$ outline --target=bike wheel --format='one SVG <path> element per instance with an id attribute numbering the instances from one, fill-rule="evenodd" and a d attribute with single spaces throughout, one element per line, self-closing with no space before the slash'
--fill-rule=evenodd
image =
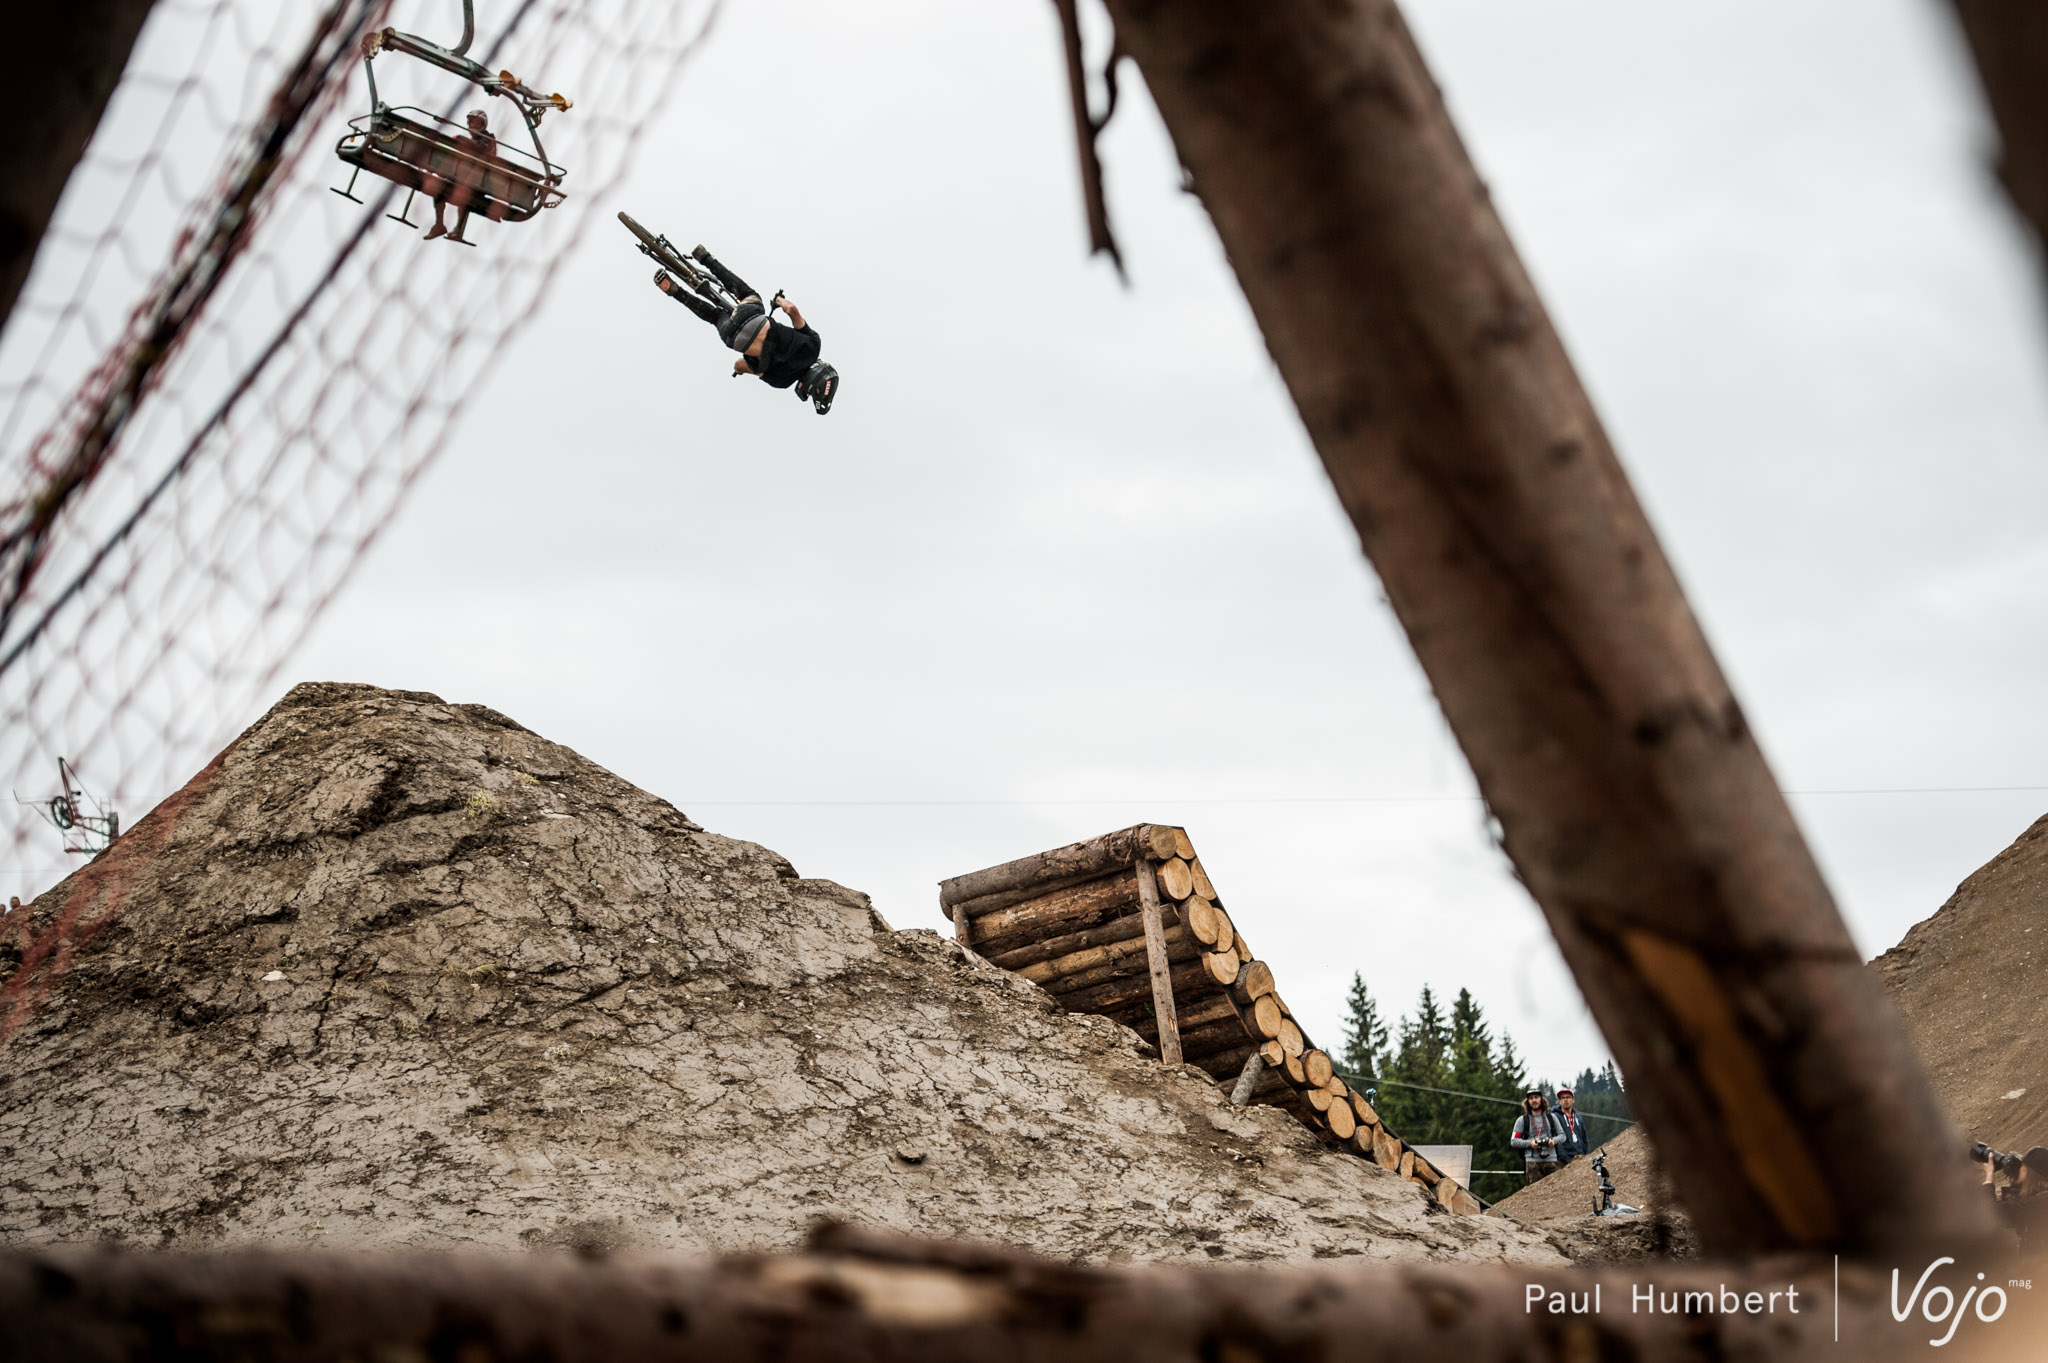
<path id="1" fill-rule="evenodd" d="M 649 248 L 658 251 L 660 247 L 658 239 L 623 210 L 616 215 L 622 223 Z"/>
<path id="2" fill-rule="evenodd" d="M 686 268 L 681 258 L 671 249 L 667 247 L 657 235 L 650 232 L 623 210 L 617 214 L 619 220 L 641 241 L 643 251 L 671 272 L 684 273 Z"/>

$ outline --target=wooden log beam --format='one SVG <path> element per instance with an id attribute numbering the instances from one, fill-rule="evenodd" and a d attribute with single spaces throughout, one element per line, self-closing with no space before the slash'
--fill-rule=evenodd
<path id="1" fill-rule="evenodd" d="M 1056 990 L 1077 988 L 1104 981 L 1116 973 L 1144 969 L 1152 950 L 1141 915 L 1136 936 L 1014 970 L 1020 977 Z M 1209 954 L 1185 927 L 1162 928 L 1160 945 L 1169 964 L 1180 964 Z"/>
<path id="2" fill-rule="evenodd" d="M 1054 937 L 1043 938 L 987 956 L 992 962 L 1006 969 L 1016 970 L 1100 947 L 1140 939 L 1143 934 L 1142 919 L 1133 911 L 1126 916 Z M 1135 880 L 1131 884 L 1131 907 L 1135 908 Z"/>
<path id="3" fill-rule="evenodd" d="M 1998 174 L 2017 207 L 2031 223 L 2041 245 L 2048 250 L 2048 9 L 2036 0 L 1952 0 L 1980 76 L 1990 109 L 1998 126 L 2001 145 Z"/>
<path id="4" fill-rule="evenodd" d="M 1182 1054 L 1175 1008 L 1174 992 L 1163 929 L 1160 899 L 1149 861 L 1141 857 L 1134 863 L 1143 920 L 1161 1062 L 1170 1065 L 1182 1064 Z"/>
<path id="5" fill-rule="evenodd" d="M 1177 906 L 1176 912 L 1201 942 L 1216 950 L 1231 949 L 1234 945 L 1234 929 L 1227 915 L 1207 900 L 1196 896 Z"/>
<path id="6" fill-rule="evenodd" d="M 973 914 L 971 905 L 963 905 L 974 924 L 974 938 L 980 951 L 999 954 L 1057 935 L 1067 935 L 1097 927 L 1121 917 L 1137 915 L 1136 879 L 1128 873 L 1121 876 L 1100 877 L 1064 887 L 981 914 Z"/>
<path id="7" fill-rule="evenodd" d="M 1095 1012 L 1132 1026 L 1156 1017 L 1156 1004 L 1151 991 L 1151 954 L 1142 939 L 1132 944 L 1139 949 L 1134 956 L 1070 976 L 1050 978 L 1040 986 L 1071 1011 Z M 1207 982 L 1207 972 L 1199 953 L 1185 938 L 1166 942 L 1166 958 L 1177 1001 L 1188 996 L 1188 991 Z"/>
<path id="8" fill-rule="evenodd" d="M 1176 830 L 1169 826 L 1142 824 L 940 882 L 940 904 L 946 909 L 963 902 L 988 899 L 998 894 L 1022 894 L 1101 876 L 1144 858 L 1165 859 L 1177 856 Z"/>
<path id="9" fill-rule="evenodd" d="M 1355 1115 L 1347 1102 L 1334 1101 L 1326 1104 L 1323 1110 L 1324 1118 L 1332 1134 L 1340 1140 L 1347 1140 L 1354 1135 L 1356 1128 Z M 1313 1089 L 1312 1093 L 1329 1094 L 1327 1089 Z"/>
<path id="10" fill-rule="evenodd" d="M 1704 1244 L 1721 1250 L 1969 1244 L 1991 1233 L 1990 1212 L 1959 1159 L 1931 1157 L 1956 1143 L 1876 977 L 1867 971 L 1393 0 L 1268 0 L 1107 0 L 1121 47 L 1139 66 L 1323 463 L 1504 833 L 1505 848 L 1542 911 L 1631 1084 L 1631 1102 L 1670 1147 L 1667 1168 Z"/>
<path id="11" fill-rule="evenodd" d="M 1184 1036 L 1195 1029 L 1206 1029 L 1228 1022 L 1236 1022 L 1238 1033 L 1250 1042 L 1250 1035 L 1237 1020 L 1240 1015 L 1234 1005 L 1225 997 L 1213 993 L 1208 999 L 1192 998 L 1177 989 L 1176 996 L 1176 1011 Z M 1144 1000 L 1121 1009 L 1104 1012 L 1103 1015 L 1126 1025 L 1137 1026 L 1140 1021 L 1149 1021 L 1151 1005 L 1148 996 Z"/>
<path id="12" fill-rule="evenodd" d="M 1175 856 L 1158 862 L 1154 868 L 1156 884 L 1163 898 L 1179 901 L 1188 899 L 1194 892 L 1192 875 L 1188 863 Z"/>
<path id="13" fill-rule="evenodd" d="M 1211 980 L 1220 988 L 1233 984 L 1242 965 L 1236 951 L 1227 949 L 1205 953 L 1201 959 Z"/>
<path id="14" fill-rule="evenodd" d="M 1372 1156 L 1381 1167 L 1393 1171 L 1397 1171 L 1402 1151 L 1401 1142 L 1382 1127 L 1372 1128 Z"/>
<path id="15" fill-rule="evenodd" d="M 1226 1091 L 1233 1085 L 1240 1074 L 1243 1066 L 1259 1048 L 1246 1044 L 1232 1048 L 1219 1050 L 1207 1055 L 1196 1056 L 1191 1054 L 1186 1062 L 1198 1066 L 1225 1087 Z"/>
<path id="16" fill-rule="evenodd" d="M 1251 1038 L 1247 1037 L 1241 1025 L 1232 1020 L 1219 1021 L 1200 1028 L 1190 1027 L 1183 1018 L 1181 1024 L 1181 1037 L 1184 1061 L 1208 1066 L 1217 1055 L 1235 1055 L 1239 1057 L 1257 1048 Z"/>
<path id="17" fill-rule="evenodd" d="M 1249 959 L 1240 933 L 1235 949 L 1246 958 L 1237 978 L 1230 987 L 1230 994 L 1234 1001 L 1248 1009 L 1254 1007 L 1258 998 L 1272 993 L 1275 987 L 1272 972 L 1265 962 Z"/>
<path id="18" fill-rule="evenodd" d="M 1832 1264 L 1812 1257 L 1751 1265 L 1708 1263 L 1621 1265 L 1591 1271 L 1501 1264 L 1399 1264 L 1281 1269 L 1075 1266 L 987 1246 L 901 1240 L 832 1227 L 802 1253 L 717 1258 L 253 1251 L 154 1255 L 123 1250 L 11 1251 L 0 1257 L 0 1353 L 17 1363 L 155 1359 L 329 1363 L 338 1359 L 458 1359 L 465 1363 L 667 1361 L 973 1363 L 1166 1363 L 1215 1358 L 1453 1358 L 1470 1363 L 1546 1358 L 1705 1360 L 1890 1359 L 1924 1346 L 1925 1333 L 1890 1320 L 1883 1268 L 1843 1265 L 1839 1344 L 1834 1339 Z M 1663 1292 L 1779 1292 L 1770 1314 L 1629 1311 L 1630 1290 L 1651 1278 Z M 1558 1316 L 1529 1308 L 1531 1284 L 1540 1293 L 1601 1293 L 1601 1312 Z M 2023 1343 L 2038 1326 L 2023 1300 L 2008 1319 L 1978 1332 Z"/>
<path id="19" fill-rule="evenodd" d="M 1244 1031 L 1236 1006 L 1219 991 L 1204 999 L 1176 998 L 1176 1012 L 1184 1031 L 1192 1028 L 1231 1023 L 1237 1026 L 1238 1034 L 1249 1039 L 1249 1034 Z"/>
<path id="20" fill-rule="evenodd" d="M 1258 1036 L 1276 1040 L 1281 1037 L 1286 1021 L 1285 1013 L 1274 994 L 1266 993 L 1252 1001 L 1247 1018 L 1250 1030 Z"/>

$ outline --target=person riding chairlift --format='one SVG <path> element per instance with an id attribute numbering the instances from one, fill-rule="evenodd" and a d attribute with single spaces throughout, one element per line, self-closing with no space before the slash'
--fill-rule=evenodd
<path id="1" fill-rule="evenodd" d="M 470 215 L 469 205 L 479 187 L 484 168 L 477 169 L 475 183 L 460 179 L 444 180 L 442 190 L 434 196 L 436 222 L 425 234 L 425 240 L 447 237 L 450 241 L 469 245 L 462 233 Z M 488 131 L 487 115 L 481 110 L 473 110 L 467 115 L 468 135 L 454 138 L 454 146 L 487 165 L 496 159 L 498 139 Z M 456 204 L 458 220 L 452 235 L 444 224 L 444 210 L 451 200 Z"/>
<path id="2" fill-rule="evenodd" d="M 821 336 L 809 326 L 797 306 L 781 294 L 765 307 L 759 293 L 719 262 L 700 244 L 690 252 L 738 301 L 729 311 L 702 297 L 663 270 L 656 270 L 653 283 L 661 290 L 716 327 L 725 346 L 740 353 L 733 366 L 734 377 L 752 373 L 774 388 L 794 388 L 798 398 L 810 401 L 819 415 L 829 412 L 840 380 L 836 370 L 821 359 Z M 779 309 L 789 318 L 790 326 L 774 321 L 770 309 Z"/>

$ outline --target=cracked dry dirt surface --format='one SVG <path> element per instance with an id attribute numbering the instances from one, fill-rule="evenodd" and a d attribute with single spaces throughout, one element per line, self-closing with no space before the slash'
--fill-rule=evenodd
<path id="1" fill-rule="evenodd" d="M 798 874 L 774 852 L 704 831 L 679 811 L 491 710 L 364 685 L 303 684 L 103 857 L 34 904 L 35 922 L 109 917 L 8 1044 L 0 1095 L 0 1233 L 19 1243 L 114 1238 L 140 1244 L 601 1245 L 728 1249 L 790 1246 L 823 1215 L 931 1235 L 995 1239 L 1078 1260 L 1561 1259 L 1539 1236 L 1510 1222 L 1441 1213 L 1410 1184 L 1318 1142 L 1277 1110 L 1228 1108 L 1205 1076 L 1161 1069 L 1126 1028 L 1058 1010 L 1046 995 L 927 931 L 891 931 L 860 893 Z"/>
<path id="2" fill-rule="evenodd" d="M 2048 1034 L 2048 991 L 2042 987 L 2044 961 L 2048 963 L 2048 817 L 2043 817 L 1964 881 L 1935 914 L 1912 927 L 1901 941 L 1873 963 L 1898 1007 L 1940 1103 L 1963 1133 L 2002 1149 L 2020 1151 L 2048 1139 L 2048 1066 L 2040 1040 Z"/>

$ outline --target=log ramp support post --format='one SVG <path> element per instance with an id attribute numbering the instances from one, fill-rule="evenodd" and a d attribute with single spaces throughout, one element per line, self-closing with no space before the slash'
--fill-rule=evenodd
<path id="1" fill-rule="evenodd" d="M 1176 1067 L 1182 1063 L 1181 1039 L 1167 955 L 1160 903 L 1152 864 L 1142 857 L 1133 863 L 1137 883 L 1161 1062 Z"/>
<path id="2" fill-rule="evenodd" d="M 1242 1107 L 1249 1104 L 1253 1092 L 1257 1087 L 1265 1069 L 1265 1063 L 1262 1055 L 1256 1048 L 1247 1058 L 1230 1096 L 1231 1106 Z"/>
<path id="3" fill-rule="evenodd" d="M 1121 52 L 1135 61 L 1218 234 L 1306 428 L 1470 764 L 1518 873 L 1542 911 L 1617 1059 L 1704 1246 L 1720 1252 L 1834 1248 L 1852 1254 L 1911 1244 L 1984 1245 L 1992 1216 L 1930 1091 L 1900 1021 L 1858 952 L 1393 0 L 1106 0 Z"/>

